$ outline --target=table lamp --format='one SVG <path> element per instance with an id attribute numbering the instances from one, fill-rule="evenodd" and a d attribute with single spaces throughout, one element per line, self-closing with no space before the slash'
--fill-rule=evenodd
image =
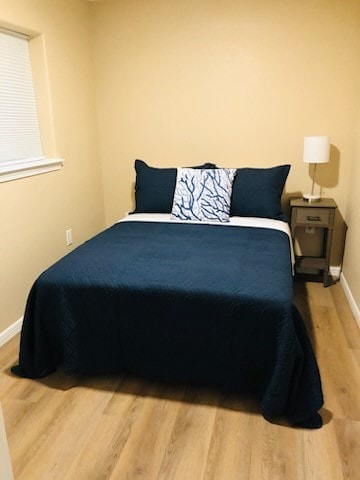
<path id="1" fill-rule="evenodd" d="M 317 202 L 321 200 L 321 195 L 314 195 L 314 188 L 316 176 L 316 170 L 317 164 L 321 163 L 325 163 L 329 162 L 330 156 L 330 136 L 308 136 L 304 138 L 303 162 L 307 163 L 314 164 L 313 178 L 312 187 L 311 193 L 303 195 L 303 199 L 309 202 Z"/>

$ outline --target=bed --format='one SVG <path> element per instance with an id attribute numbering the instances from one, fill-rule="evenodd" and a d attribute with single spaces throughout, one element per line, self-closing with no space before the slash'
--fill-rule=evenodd
<path id="1" fill-rule="evenodd" d="M 28 298 L 21 336 L 19 364 L 12 369 L 15 374 L 31 378 L 40 378 L 49 374 L 61 365 L 69 375 L 80 374 L 128 373 L 166 382 L 177 382 L 211 386 L 226 392 L 250 394 L 258 400 L 264 417 L 271 421 L 285 416 L 292 425 L 313 428 L 321 427 L 321 418 L 317 412 L 323 404 L 320 376 L 311 344 L 301 317 L 293 302 L 291 247 L 288 225 L 282 219 L 232 215 L 226 223 L 187 221 L 172 218 L 170 213 L 140 212 L 130 215 L 83 244 L 41 274 L 34 284 Z"/>

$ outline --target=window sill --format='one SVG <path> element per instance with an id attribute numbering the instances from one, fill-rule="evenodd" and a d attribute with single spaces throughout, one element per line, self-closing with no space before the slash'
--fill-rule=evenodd
<path id="1" fill-rule="evenodd" d="M 4 162 L 0 163 L 0 183 L 27 177 L 41 174 L 46 173 L 53 171 L 58 170 L 62 167 L 64 160 L 59 158 L 53 158 L 51 159 L 44 159 L 28 161 L 22 161 L 18 162 L 14 161 Z"/>

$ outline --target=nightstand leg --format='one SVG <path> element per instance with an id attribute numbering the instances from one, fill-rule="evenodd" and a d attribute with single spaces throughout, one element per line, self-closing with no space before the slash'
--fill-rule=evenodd
<path id="1" fill-rule="evenodd" d="M 323 285 L 324 287 L 328 287 L 329 285 L 329 270 L 327 269 L 324 270 L 323 279 Z"/>
<path id="2" fill-rule="evenodd" d="M 324 287 L 328 287 L 330 283 L 329 280 L 330 275 L 329 274 L 330 262 L 330 258 L 332 239 L 333 230 L 334 229 L 330 228 L 327 230 L 326 237 L 326 250 L 325 255 L 326 261 L 323 278 L 323 283 Z"/>

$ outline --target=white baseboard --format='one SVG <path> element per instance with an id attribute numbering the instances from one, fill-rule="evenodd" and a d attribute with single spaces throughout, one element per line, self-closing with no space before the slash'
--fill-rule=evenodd
<path id="1" fill-rule="evenodd" d="M 339 279 L 339 278 L 341 274 L 341 266 L 330 266 L 329 272 L 330 270 L 330 275 L 335 279 Z"/>
<path id="2" fill-rule="evenodd" d="M 10 340 L 14 336 L 21 331 L 23 321 L 23 317 L 22 317 L 16 321 L 6 329 L 2 332 L 0 332 L 0 347 Z"/>
<path id="3" fill-rule="evenodd" d="M 343 274 L 344 273 L 341 273 L 340 278 L 340 283 L 342 287 L 346 297 L 349 303 L 350 307 L 360 329 L 360 311 L 359 307 L 356 303 L 348 284 Z"/>

